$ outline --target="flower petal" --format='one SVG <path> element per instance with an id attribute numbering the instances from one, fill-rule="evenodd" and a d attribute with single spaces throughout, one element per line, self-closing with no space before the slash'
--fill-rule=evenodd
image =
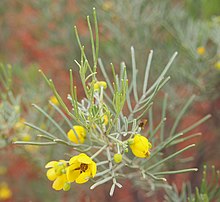
<path id="1" fill-rule="evenodd" d="M 146 156 L 146 155 L 143 151 L 136 149 L 132 149 L 132 153 L 137 157 L 141 158 L 145 158 Z"/>
<path id="2" fill-rule="evenodd" d="M 86 135 L 86 131 L 84 127 L 76 125 L 77 126 L 73 126 L 73 129 L 76 131 L 77 135 L 85 137 Z"/>
<path id="3" fill-rule="evenodd" d="M 140 147 L 146 150 L 147 149 L 148 151 L 149 147 L 149 142 L 147 138 L 143 136 L 141 136 L 139 140 L 140 140 L 139 145 L 140 143 Z"/>
<path id="4" fill-rule="evenodd" d="M 94 177 L 95 176 L 97 171 L 97 167 L 95 162 L 93 162 L 89 165 L 90 173 L 91 171 L 91 176 Z"/>
<path id="5" fill-rule="evenodd" d="M 76 137 L 76 136 L 73 130 L 72 129 L 68 131 L 70 132 L 67 133 L 68 138 L 73 142 L 77 144 L 79 144 L 79 140 L 78 142 L 79 137 Z"/>
<path id="6" fill-rule="evenodd" d="M 77 144 L 81 143 L 82 144 L 84 143 L 86 135 L 86 131 L 84 127 L 77 125 L 72 127 L 74 128 L 72 130 L 71 128 L 67 134 L 68 138 L 73 142 Z"/>
<path id="7" fill-rule="evenodd" d="M 78 157 L 79 156 L 76 156 L 72 157 L 69 161 L 69 163 L 70 165 L 77 162 L 78 163 L 77 159 Z"/>
<path id="8" fill-rule="evenodd" d="M 80 174 L 80 170 L 74 170 L 73 168 L 73 171 L 71 167 L 68 167 L 67 170 L 67 175 L 66 173 L 67 177 L 67 178 L 69 182 L 73 182 L 78 178 Z"/>
<path id="9" fill-rule="evenodd" d="M 45 168 L 50 168 L 55 166 L 59 163 L 56 161 L 52 161 L 48 162 L 45 166 Z"/>
<path id="10" fill-rule="evenodd" d="M 90 174 L 89 172 L 85 172 L 81 173 L 77 179 L 75 181 L 76 183 L 81 184 L 87 182 L 89 180 Z"/>
<path id="11" fill-rule="evenodd" d="M 67 181 L 67 178 L 65 174 L 62 175 L 58 177 L 57 178 L 54 182 L 52 186 L 54 188 L 52 189 L 59 190 L 63 189 L 64 185 Z"/>
<path id="12" fill-rule="evenodd" d="M 79 167 L 80 168 L 81 163 L 77 162 L 76 162 L 72 164 L 68 167 L 69 171 L 71 171 L 77 169 L 77 171 Z"/>
<path id="13" fill-rule="evenodd" d="M 54 168 L 52 168 L 48 170 L 46 174 L 48 179 L 51 181 L 54 181 L 57 177 L 56 173 Z"/>
<path id="14" fill-rule="evenodd" d="M 82 153 L 80 154 L 79 154 L 77 159 L 78 161 L 78 162 L 87 164 L 91 164 L 92 162 L 91 158 L 86 155 L 87 154 Z"/>

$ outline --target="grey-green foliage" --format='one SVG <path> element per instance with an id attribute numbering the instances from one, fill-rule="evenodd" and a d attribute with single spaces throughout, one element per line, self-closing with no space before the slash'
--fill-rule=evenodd
<path id="1" fill-rule="evenodd" d="M 125 50 L 131 46 L 135 47 L 138 62 L 140 67 L 143 67 L 146 61 L 143 56 L 143 53 L 148 52 L 147 48 L 154 49 L 157 59 L 153 62 L 154 66 L 153 71 L 159 73 L 161 70 L 161 63 L 166 60 L 167 54 L 177 51 L 180 53 L 175 62 L 176 67 L 172 69 L 170 74 L 175 84 L 180 84 L 190 91 L 194 89 L 199 90 L 204 98 L 211 98 L 215 99 L 217 97 L 216 92 L 219 81 L 218 76 L 214 76 L 219 72 L 214 67 L 214 63 L 219 60 L 219 50 L 220 46 L 219 39 L 220 34 L 218 17 L 212 19 L 208 18 L 207 20 L 191 17 L 189 8 L 184 5 L 185 1 L 175 2 L 171 0 L 162 1 L 158 0 L 150 1 L 145 0 L 123 1 L 115 0 L 111 1 L 107 0 L 101 0 L 91 1 L 88 7 L 88 1 L 79 0 L 78 3 L 82 11 L 89 12 L 89 7 L 94 6 L 99 9 L 99 15 L 103 30 L 102 34 L 108 36 L 108 39 L 103 42 L 101 46 L 102 51 L 101 56 L 105 58 L 105 61 L 109 62 L 110 54 L 117 61 L 123 58 L 127 63 L 127 68 L 132 66 L 128 53 Z M 203 46 L 206 50 L 205 55 L 198 55 L 197 48 Z M 166 89 L 172 93 L 176 92 L 174 85 L 168 85 Z M 139 68 L 139 71 L 143 73 L 144 68 Z M 197 7 L 199 3 L 191 2 Z M 177 99 L 173 99 L 181 102 L 181 97 Z"/>
<path id="2" fill-rule="evenodd" d="M 186 183 L 183 184 L 182 188 L 180 193 L 179 193 L 175 184 L 173 185 L 172 189 L 166 189 L 165 201 L 168 202 L 207 202 L 218 201 L 220 197 L 220 188 L 219 179 L 220 175 L 219 170 L 216 170 L 214 165 L 211 168 L 211 172 L 209 169 L 207 172 L 207 168 L 205 165 L 203 171 L 203 176 L 200 184 L 193 192 L 190 182 Z"/>
<path id="3" fill-rule="evenodd" d="M 36 85 L 40 86 L 42 82 L 39 82 L 38 77 L 39 79 L 38 71 L 31 66 L 25 73 L 24 70 L 18 66 L 14 66 L 1 64 L 0 67 L 0 127 L 1 147 L 6 146 L 10 144 L 15 139 L 19 140 L 29 134 L 29 128 L 25 127 L 23 122 L 28 118 L 28 121 L 37 122 L 45 128 L 52 130 L 51 125 L 43 116 L 35 116 L 30 109 L 30 105 L 33 100 L 38 103 L 44 103 L 45 105 L 45 100 L 48 100 L 48 91 L 44 84 L 38 89 L 39 91 L 36 90 Z M 48 104 L 46 104 L 45 109 L 46 107 L 50 114 L 54 114 L 54 109 L 48 107 Z M 37 93 L 42 95 L 38 97 Z M 36 139 L 34 136 L 30 139 Z M 62 124 L 62 120 L 60 123 Z"/>
<path id="4" fill-rule="evenodd" d="M 113 195 L 115 187 L 121 188 L 123 186 L 117 182 L 123 178 L 131 179 L 134 183 L 145 180 L 149 184 L 147 192 L 154 191 L 156 187 L 166 187 L 166 175 L 183 173 L 198 170 L 195 168 L 187 168 L 186 164 L 183 169 L 181 164 L 174 170 L 170 170 L 167 163 L 187 150 L 195 146 L 195 144 L 191 144 L 165 155 L 165 150 L 200 134 L 196 133 L 189 136 L 184 135 L 208 119 L 210 114 L 179 132 L 178 126 L 182 118 L 193 100 L 193 96 L 182 108 L 171 129 L 166 127 L 167 95 L 164 99 L 162 109 L 161 119 L 159 123 L 155 124 L 153 113 L 153 103 L 156 99 L 156 95 L 163 86 L 167 83 L 170 78 L 167 73 L 177 54 L 175 52 L 159 75 L 152 84 L 149 84 L 149 80 L 153 51 L 150 51 L 148 58 L 143 79 L 139 77 L 134 48 L 131 48 L 132 76 L 128 76 L 125 62 L 122 62 L 118 72 L 112 63 L 111 65 L 113 78 L 112 82 L 101 59 L 98 58 L 99 52 L 99 44 L 98 25 L 95 10 L 93 10 L 95 32 L 92 28 L 89 16 L 87 18 L 90 35 L 92 52 L 92 61 L 88 60 L 86 53 L 87 49 L 83 46 L 76 27 L 75 30 L 77 39 L 81 53 L 81 57 L 80 61 L 75 61 L 79 68 L 79 74 L 85 94 L 85 97 L 81 100 L 78 99 L 77 88 L 73 83 L 72 69 L 70 72 L 70 93 L 68 97 L 72 105 L 71 109 L 68 108 L 59 94 L 52 80 L 47 78 L 41 70 L 40 71 L 48 85 L 52 90 L 60 105 L 60 109 L 52 103 L 50 103 L 54 109 L 62 118 L 67 126 L 71 129 L 73 125 L 77 124 L 86 128 L 88 134 L 87 139 L 83 144 L 77 144 L 70 141 L 67 137 L 65 128 L 50 114 L 46 110 L 39 106 L 33 105 L 53 126 L 55 132 L 52 132 L 30 123 L 25 123 L 40 133 L 38 137 L 42 138 L 42 141 L 26 142 L 17 141 L 15 144 L 29 144 L 43 146 L 48 145 L 65 145 L 77 151 L 86 153 L 94 159 L 98 166 L 98 171 L 93 182 L 92 189 L 109 181 L 113 181 L 110 191 L 110 195 Z M 146 135 L 153 146 L 150 157 L 147 159 L 135 158 L 129 151 L 128 140 L 132 138 L 135 134 L 144 133 L 139 125 L 142 118 L 149 116 L 149 125 L 147 133 L 142 135 Z M 93 86 L 98 80 L 97 78 L 98 66 L 108 86 L 107 92 L 102 88 L 97 92 Z M 123 156 L 123 162 L 116 164 L 113 159 L 114 153 L 121 153 Z M 104 115 L 107 115 L 109 122 L 106 126 L 102 120 Z M 138 92 L 137 85 L 138 79 L 142 84 L 142 89 Z M 76 137 L 78 136 L 74 128 L 73 130 Z M 126 172 L 129 167 L 129 173 Z M 144 189 L 140 184 L 140 187 Z"/>
<path id="5" fill-rule="evenodd" d="M 12 68 L 10 65 L 6 65 L 0 64 L 0 147 L 6 146 L 9 142 L 9 137 L 7 137 L 10 131 L 18 120 L 20 116 L 20 96 L 14 96 L 11 90 L 12 84 Z"/>

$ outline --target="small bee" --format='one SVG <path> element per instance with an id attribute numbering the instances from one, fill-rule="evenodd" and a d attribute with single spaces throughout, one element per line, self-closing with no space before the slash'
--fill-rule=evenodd
<path id="1" fill-rule="evenodd" d="M 141 127 L 141 129 L 144 129 L 147 123 L 147 119 L 142 119 L 139 124 L 139 127 Z"/>

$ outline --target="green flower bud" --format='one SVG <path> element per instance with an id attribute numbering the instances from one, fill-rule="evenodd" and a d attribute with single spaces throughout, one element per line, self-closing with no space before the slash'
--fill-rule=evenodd
<path id="1" fill-rule="evenodd" d="M 63 187 L 64 192 L 65 191 L 69 191 L 71 187 L 71 184 L 68 182 L 66 182 Z"/>
<path id="2" fill-rule="evenodd" d="M 120 163 L 122 160 L 122 155 L 117 153 L 117 154 L 114 155 L 114 159 L 115 163 Z"/>

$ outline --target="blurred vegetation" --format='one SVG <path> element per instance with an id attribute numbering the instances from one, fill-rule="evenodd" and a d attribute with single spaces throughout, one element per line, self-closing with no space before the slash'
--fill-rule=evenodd
<path id="1" fill-rule="evenodd" d="M 218 201 L 220 198 L 220 184 L 219 182 L 220 174 L 219 170 L 216 170 L 214 165 L 213 167 L 207 169 L 207 166 L 204 166 L 203 171 L 203 176 L 200 183 L 200 186 L 195 188 L 195 191 L 193 191 L 190 182 L 186 183 L 183 184 L 181 192 L 179 193 L 176 186 L 174 184 L 172 189 L 168 189 L 166 190 L 165 201 L 168 202 L 207 202 Z"/>

